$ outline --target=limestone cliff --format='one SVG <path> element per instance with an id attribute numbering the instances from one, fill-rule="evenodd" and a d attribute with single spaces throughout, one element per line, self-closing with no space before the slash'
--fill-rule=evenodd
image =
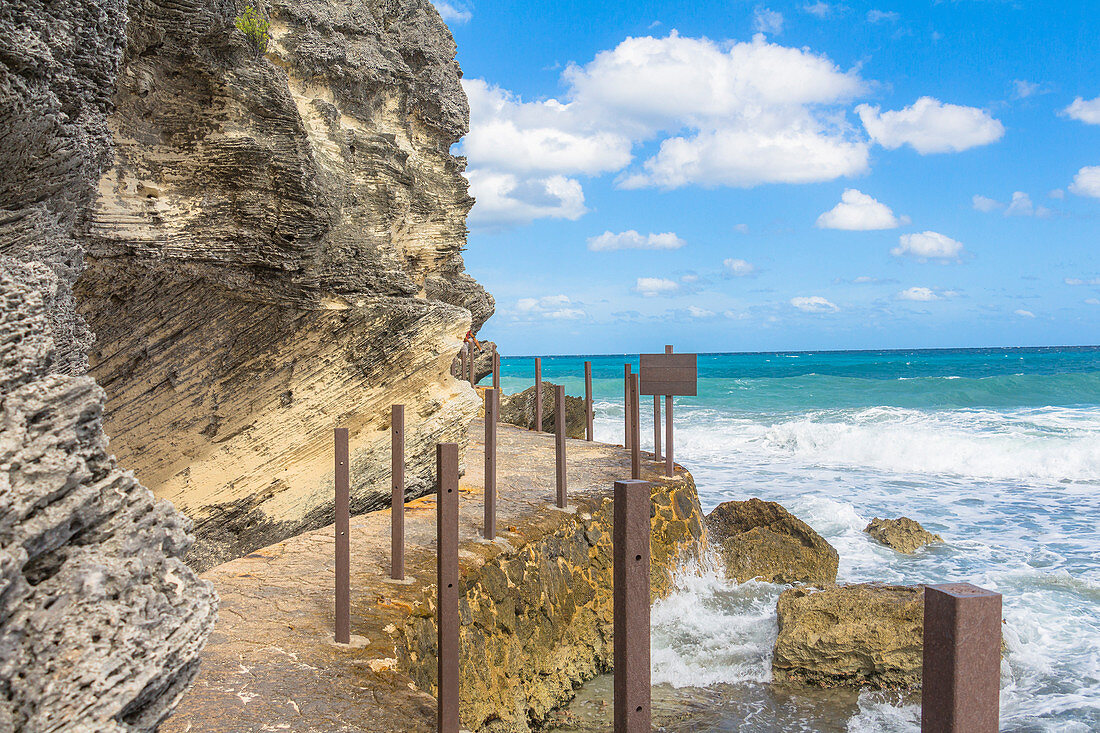
<path id="1" fill-rule="evenodd" d="M 145 0 L 131 3 L 127 44 L 109 122 L 118 156 L 99 181 L 96 209 L 85 229 L 89 266 L 78 286 L 79 307 L 99 339 L 90 356 L 92 372 L 109 394 L 106 421 L 114 452 L 150 487 L 194 519 L 198 541 L 187 561 L 202 569 L 332 521 L 332 427 L 352 429 L 353 513 L 389 503 L 388 415 L 391 403 L 406 404 L 408 496 L 430 489 L 435 442 L 465 440 L 465 426 L 478 410 L 475 392 L 448 373 L 467 328 L 477 330 L 494 309 L 492 299 L 462 269 L 466 214 L 472 204 L 462 172 L 465 162 L 448 151 L 467 129 L 468 111 L 450 32 L 428 0 L 275 0 L 256 4 L 272 21 L 272 40 L 264 56 L 254 52 L 232 22 L 239 9 L 231 0 Z"/>
<path id="2" fill-rule="evenodd" d="M 124 41 L 125 3 L 121 0 L 66 1 L 6 0 L 0 6 L 0 731 L 151 731 L 171 711 L 197 671 L 199 651 L 213 626 L 216 602 L 210 584 L 199 580 L 180 558 L 190 545 L 189 522 L 165 502 L 159 502 L 109 455 L 101 421 L 105 395 L 85 372 L 90 333 L 75 311 L 72 286 L 82 267 L 82 250 L 73 233 L 85 216 L 98 177 L 111 153 L 105 119 Z"/>

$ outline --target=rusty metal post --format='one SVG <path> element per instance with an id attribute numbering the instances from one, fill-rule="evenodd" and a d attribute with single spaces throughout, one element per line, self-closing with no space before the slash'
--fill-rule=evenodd
<path id="1" fill-rule="evenodd" d="M 1002 598 L 1000 594 L 965 583 L 926 586 L 924 596 L 924 613 L 921 729 L 923 733 L 996 733 L 999 728 L 999 691 L 1000 679 Z"/>
<path id="2" fill-rule="evenodd" d="M 666 476 L 674 476 L 673 424 L 673 396 L 665 395 L 665 429 L 666 437 L 665 442 Z M 673 345 L 665 345 L 665 354 L 673 354 Z"/>
<path id="3" fill-rule="evenodd" d="M 628 406 L 631 416 L 631 440 L 630 444 L 631 466 L 631 478 L 636 480 L 641 478 L 640 424 L 639 404 L 640 374 L 631 374 L 629 381 L 629 401 Z"/>
<path id="4" fill-rule="evenodd" d="M 404 580 L 404 456 L 404 405 L 395 404 L 391 406 L 391 579 Z"/>
<path id="5" fill-rule="evenodd" d="M 437 625 L 438 629 L 437 648 L 437 733 L 459 733 L 459 652 L 459 576 L 458 557 L 459 469 L 458 446 L 454 443 L 437 444 L 437 593 Z"/>
<path id="6" fill-rule="evenodd" d="M 565 393 L 563 385 L 555 385 L 555 443 L 557 504 L 558 508 L 565 508 L 567 504 L 566 449 Z"/>
<path id="7" fill-rule="evenodd" d="M 586 432 L 586 441 L 594 441 L 594 415 L 592 385 L 592 361 L 584 361 L 585 387 Z"/>
<path id="8" fill-rule="evenodd" d="M 650 483 L 642 481 L 615 481 L 614 488 L 613 559 L 614 733 L 634 733 L 651 730 L 650 693 L 650 517 L 651 506 Z"/>
<path id="9" fill-rule="evenodd" d="M 654 460 L 659 463 L 662 460 L 661 455 L 661 435 L 662 431 L 661 410 L 661 399 L 660 395 L 653 395 L 653 414 L 654 436 Z"/>
<path id="10" fill-rule="evenodd" d="M 485 391 L 485 441 L 484 456 L 485 460 L 484 477 L 484 538 L 491 541 L 495 539 L 496 527 L 497 425 L 499 418 L 499 389 L 494 388 Z"/>
<path id="11" fill-rule="evenodd" d="M 335 428 L 335 436 L 335 620 L 335 629 L 334 636 L 336 643 L 350 644 L 350 524 L 349 503 L 350 499 L 349 432 L 347 428 Z"/>
<path id="12" fill-rule="evenodd" d="M 541 358 L 535 357 L 535 431 L 542 432 L 543 405 L 542 400 L 542 383 Z"/>
<path id="13" fill-rule="evenodd" d="M 500 357 L 494 344 L 492 357 L 493 363 L 493 389 L 500 391 Z"/>
<path id="14" fill-rule="evenodd" d="M 631 437 L 633 433 L 631 426 L 631 419 L 632 413 L 630 407 L 630 386 L 631 364 L 624 364 L 624 448 L 629 450 Z"/>

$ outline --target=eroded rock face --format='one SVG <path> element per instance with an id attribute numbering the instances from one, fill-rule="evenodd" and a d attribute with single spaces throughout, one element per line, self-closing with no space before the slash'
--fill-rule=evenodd
<path id="1" fill-rule="evenodd" d="M 897 519 L 885 519 L 873 518 L 864 531 L 877 541 L 886 546 L 906 554 L 912 554 L 925 545 L 944 542 L 941 536 L 927 531 L 916 521 L 906 517 L 901 517 Z"/>
<path id="2" fill-rule="evenodd" d="M 535 417 L 535 387 L 533 386 L 519 393 L 502 396 L 500 408 L 502 422 L 533 430 L 536 426 Z M 583 439 L 586 435 L 586 413 L 583 399 L 566 395 L 565 402 L 566 436 L 570 438 Z M 548 433 L 556 433 L 555 385 L 549 382 L 542 381 L 542 431 Z"/>
<path id="3" fill-rule="evenodd" d="M 808 583 L 823 586 L 836 583 L 839 557 L 835 549 L 816 532 L 777 503 L 754 498 L 746 501 L 725 502 L 714 509 L 707 517 L 708 535 L 724 563 L 727 576 L 741 583 L 754 578 L 775 583 Z"/>
<path id="4" fill-rule="evenodd" d="M 773 658 L 773 671 L 776 679 L 823 686 L 868 686 L 882 688 L 907 688 L 919 685 L 922 671 L 923 631 L 923 586 L 896 586 L 875 584 L 840 585 L 821 591 L 799 588 L 783 591 L 777 603 L 778 631 Z"/>
<path id="5" fill-rule="evenodd" d="M 190 545 L 189 522 L 166 502 L 159 502 L 109 455 L 102 425 L 104 394 L 92 378 L 83 375 L 91 334 L 75 312 L 72 285 L 84 263 L 74 232 L 83 219 L 97 178 L 110 153 L 105 117 L 124 38 L 125 4 L 118 0 L 48 3 L 13 0 L 0 7 L 0 267 L 0 731 L 151 731 L 167 716 L 197 671 L 198 653 L 214 624 L 215 594 L 180 559 Z"/>
<path id="6" fill-rule="evenodd" d="M 90 264 L 78 287 L 82 311 L 98 337 L 90 368 L 109 395 L 106 421 L 114 452 L 160 497 L 169 499 L 195 520 L 197 543 L 188 561 L 200 570 L 332 520 L 332 428 L 351 428 L 353 513 L 389 503 L 389 406 L 406 405 L 407 496 L 421 495 L 431 487 L 435 442 L 465 442 L 465 428 L 479 406 L 473 390 L 448 373 L 466 330 L 477 329 L 493 311 L 493 299 L 462 270 L 466 214 L 472 204 L 459 160 L 448 151 L 468 127 L 468 111 L 450 33 L 428 0 L 278 0 L 261 4 L 273 23 L 267 57 L 255 55 L 232 24 L 237 5 L 223 0 L 148 0 L 131 5 L 128 38 L 110 123 L 118 153 L 116 163 L 99 181 L 96 209 L 86 228 Z"/>

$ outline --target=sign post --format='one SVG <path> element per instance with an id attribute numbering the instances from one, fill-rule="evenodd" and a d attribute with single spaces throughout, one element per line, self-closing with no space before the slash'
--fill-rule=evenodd
<path id="1" fill-rule="evenodd" d="M 674 474 L 673 411 L 673 396 L 695 396 L 697 392 L 697 354 L 674 354 L 670 344 L 664 354 L 640 354 L 640 393 L 647 395 L 665 395 L 666 431 L 665 447 L 666 475 L 670 476 Z"/>

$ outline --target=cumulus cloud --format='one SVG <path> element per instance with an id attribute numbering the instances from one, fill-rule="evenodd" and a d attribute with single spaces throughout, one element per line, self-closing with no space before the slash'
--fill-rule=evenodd
<path id="1" fill-rule="evenodd" d="M 933 231 L 927 231 L 919 233 L 904 234 L 899 237 L 899 245 L 890 251 L 895 256 L 910 256 L 922 259 L 940 259 L 944 260 L 957 259 L 963 251 L 964 245 L 960 242 L 944 235 Z"/>
<path id="2" fill-rule="evenodd" d="M 1087 285 L 1091 286 L 1100 285 L 1100 277 L 1095 278 L 1065 278 L 1064 282 L 1068 285 L 1075 286 Z"/>
<path id="3" fill-rule="evenodd" d="M 715 317 L 716 314 L 712 311 L 693 305 L 687 306 L 687 314 L 692 318 L 703 319 Z"/>
<path id="4" fill-rule="evenodd" d="M 944 103 L 931 97 L 920 97 L 913 105 L 900 110 L 880 112 L 879 107 L 866 104 L 858 105 L 856 111 L 868 133 L 875 142 L 889 149 L 895 149 L 907 144 L 922 154 L 960 151 L 994 142 L 1004 135 L 1004 126 L 982 109 Z"/>
<path id="5" fill-rule="evenodd" d="M 855 189 L 847 189 L 842 193 L 841 201 L 832 209 L 820 215 L 815 224 L 820 228 L 863 231 L 895 228 L 902 224 L 908 223 L 908 217 L 896 217 L 890 208 L 870 196 Z"/>
<path id="6" fill-rule="evenodd" d="M 443 0 L 436 0 L 434 4 L 441 17 L 449 23 L 458 24 L 466 24 L 472 17 L 472 12 L 470 8 L 462 3 L 454 3 Z"/>
<path id="7" fill-rule="evenodd" d="M 1100 124 L 1100 96 L 1090 100 L 1086 100 L 1078 95 L 1071 104 L 1062 111 L 1062 113 L 1076 120 L 1089 124 Z"/>
<path id="8" fill-rule="evenodd" d="M 1006 207 L 1003 203 L 994 199 L 980 195 L 974 195 L 972 199 L 973 207 L 976 210 L 987 213 Z"/>
<path id="9" fill-rule="evenodd" d="M 752 264 L 742 259 L 728 258 L 723 261 L 723 265 L 728 273 L 734 276 L 743 277 L 751 275 L 756 272 L 756 267 Z"/>
<path id="10" fill-rule="evenodd" d="M 649 277 L 641 277 L 636 279 L 635 291 L 645 297 L 654 297 L 660 295 L 667 295 L 676 292 L 679 288 L 679 284 L 669 279 Z"/>
<path id="11" fill-rule="evenodd" d="M 939 300 L 940 296 L 930 288 L 915 286 L 902 291 L 897 294 L 897 297 L 902 300 L 923 302 Z"/>
<path id="12" fill-rule="evenodd" d="M 488 170 L 470 170 L 467 174 L 470 184 L 470 192 L 478 200 L 468 219 L 471 225 L 490 228 L 529 223 L 537 218 L 561 218 L 575 221 L 586 212 L 582 187 L 577 180 L 559 175 L 547 177 L 524 178 L 515 174 Z"/>
<path id="13" fill-rule="evenodd" d="M 685 241 L 672 232 L 642 235 L 634 229 L 618 233 L 607 231 L 598 236 L 589 238 L 587 242 L 588 249 L 592 251 L 608 251 L 626 249 L 661 250 L 671 250 L 678 249 L 686 245 Z"/>
<path id="14" fill-rule="evenodd" d="M 819 1 L 812 4 L 807 4 L 802 6 L 803 11 L 819 18 L 825 18 L 832 12 L 833 8 L 830 4 Z"/>
<path id="15" fill-rule="evenodd" d="M 1068 188 L 1072 192 L 1081 196 L 1100 198 L 1100 166 L 1090 166 L 1081 168 Z"/>
<path id="16" fill-rule="evenodd" d="M 586 317 L 586 313 L 580 305 L 574 302 L 567 296 L 562 294 L 535 298 L 524 298 L 517 301 L 515 310 L 521 319 L 530 319 L 537 317 L 554 320 L 578 320 Z"/>
<path id="17" fill-rule="evenodd" d="M 456 151 L 468 158 L 472 193 L 477 201 L 471 216 L 473 226 L 485 221 L 521 223 L 544 216 L 570 218 L 584 214 L 581 177 L 619 172 L 617 183 L 624 188 L 654 187 L 673 188 L 689 185 L 749 187 L 764 183 L 819 182 L 862 173 L 868 169 L 869 145 L 844 119 L 842 105 L 862 93 L 867 86 L 856 71 L 843 71 L 825 56 L 768 42 L 762 33 L 748 42 L 718 42 L 703 38 L 685 38 L 674 32 L 665 37 L 631 37 L 582 65 L 571 64 L 562 72 L 563 96 L 530 102 L 477 78 L 463 81 L 471 107 L 471 129 Z M 656 141 L 656 154 L 634 167 L 633 152 L 638 145 Z M 501 189 L 552 194 L 554 198 L 532 207 L 529 195 L 507 195 Z M 575 190 L 564 196 L 561 181 L 573 182 Z M 547 181 L 556 176 L 558 189 L 547 192 Z"/>
<path id="18" fill-rule="evenodd" d="M 1034 313 L 1030 311 L 1022 309 L 1018 309 L 1014 311 L 1015 316 L 1016 315 L 1027 318 L 1034 318 L 1036 317 Z"/>
<path id="19" fill-rule="evenodd" d="M 840 311 L 837 306 L 825 298 L 820 296 L 802 296 L 793 298 L 789 301 L 792 306 L 801 311 L 811 313 L 827 313 Z"/>
<path id="20" fill-rule="evenodd" d="M 765 33 L 778 34 L 782 32 L 784 23 L 784 18 L 782 13 L 761 6 L 757 6 L 754 10 L 753 19 L 753 28 L 758 32 Z"/>
<path id="21" fill-rule="evenodd" d="M 1100 299 L 1094 298 L 1089 298 L 1084 301 L 1086 304 L 1093 305 L 1100 305 Z"/>

